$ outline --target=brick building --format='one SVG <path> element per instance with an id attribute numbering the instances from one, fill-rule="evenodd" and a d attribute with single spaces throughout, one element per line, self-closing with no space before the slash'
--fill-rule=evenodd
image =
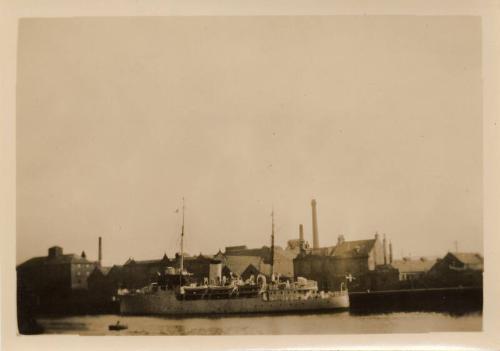
<path id="1" fill-rule="evenodd" d="M 386 239 L 380 239 L 380 234 L 375 234 L 374 239 L 351 241 L 346 241 L 341 234 L 338 238 L 337 245 L 329 247 L 314 248 L 302 251 L 293 261 L 295 276 L 300 276 L 317 281 L 320 289 L 325 290 L 339 290 L 342 283 L 348 284 L 350 290 L 375 290 L 395 287 L 398 277 L 397 270 L 390 266 L 392 259 L 392 249 L 387 250 L 387 244 Z"/>
<path id="2" fill-rule="evenodd" d="M 62 248 L 58 246 L 54 246 L 48 249 L 48 256 L 35 257 L 28 260 L 17 266 L 18 288 L 39 295 L 67 295 L 73 291 L 88 289 L 87 280 L 90 274 L 98 264 L 97 262 L 89 261 L 86 257 L 85 251 L 81 255 L 69 254 L 64 254 Z"/>
<path id="3" fill-rule="evenodd" d="M 88 289 L 88 278 L 92 271 L 99 263 L 88 260 L 84 251 L 81 255 L 71 254 L 64 254 L 61 247 L 55 246 L 48 249 L 48 256 L 34 257 L 16 266 L 17 276 L 17 306 L 19 331 L 24 330 L 26 320 L 35 313 L 81 313 L 89 310 L 87 303 Z"/>

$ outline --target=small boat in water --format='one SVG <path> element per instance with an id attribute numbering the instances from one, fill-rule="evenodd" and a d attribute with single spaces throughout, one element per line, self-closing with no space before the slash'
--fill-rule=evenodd
<path id="1" fill-rule="evenodd" d="M 128 326 L 120 323 L 118 320 L 116 324 L 112 324 L 108 326 L 108 329 L 111 331 L 118 331 L 123 330 L 128 328 Z"/>

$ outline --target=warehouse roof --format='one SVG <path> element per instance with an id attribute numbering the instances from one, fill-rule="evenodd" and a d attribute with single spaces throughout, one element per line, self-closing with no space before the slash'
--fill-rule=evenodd
<path id="1" fill-rule="evenodd" d="M 451 253 L 450 251 L 449 255 L 451 255 L 464 264 L 467 268 L 474 269 L 482 270 L 483 268 L 483 264 L 484 260 L 482 256 L 478 253 L 463 253 L 465 252 L 457 253 Z"/>
<path id="2" fill-rule="evenodd" d="M 400 260 L 393 260 L 392 265 L 394 268 L 398 269 L 400 273 L 424 272 L 429 271 L 436 262 L 438 258 L 432 257 L 423 257 L 412 259 L 406 257 Z"/>
<path id="3" fill-rule="evenodd" d="M 312 248 L 306 251 L 311 255 L 330 256 L 336 258 L 348 258 L 363 257 L 367 257 L 374 246 L 376 239 L 369 239 L 367 240 L 345 241 L 341 242 L 335 246 L 324 247 L 316 249 Z"/>
<path id="4" fill-rule="evenodd" d="M 335 246 L 331 254 L 332 256 L 341 258 L 360 257 L 367 257 L 374 246 L 376 239 L 369 239 L 367 240 L 345 241 Z"/>
<path id="5" fill-rule="evenodd" d="M 257 256 L 247 256 L 229 255 L 231 256 L 226 256 L 225 260 L 225 264 L 229 269 L 232 272 L 240 276 L 250 264 L 259 269 L 260 269 L 263 259 Z"/>
<path id="6" fill-rule="evenodd" d="M 85 258 L 78 255 L 72 254 L 62 254 L 64 255 L 59 255 L 52 257 L 45 256 L 32 258 L 18 265 L 18 268 L 22 268 L 42 265 L 63 264 L 77 263 L 86 264 L 92 264 L 96 262 L 89 261 Z"/>

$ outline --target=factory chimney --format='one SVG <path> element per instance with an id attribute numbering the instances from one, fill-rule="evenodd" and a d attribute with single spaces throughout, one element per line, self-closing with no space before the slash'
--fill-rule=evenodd
<path id="1" fill-rule="evenodd" d="M 318 249 L 319 247 L 318 227 L 317 222 L 317 215 L 316 204 L 317 204 L 315 199 L 314 198 L 311 202 L 312 210 L 312 220 L 313 240 L 313 249 Z"/>
<path id="2" fill-rule="evenodd" d="M 100 236 L 98 239 L 98 263 L 100 267 L 102 263 L 102 239 Z"/>
<path id="3" fill-rule="evenodd" d="M 304 237 L 303 226 L 301 223 L 299 226 L 299 239 L 300 243 L 303 243 L 304 241 Z"/>
<path id="4" fill-rule="evenodd" d="M 392 264 L 393 258 L 392 242 L 389 242 L 389 263 Z"/>
<path id="5" fill-rule="evenodd" d="M 383 249 L 384 261 L 384 265 L 387 265 L 388 261 L 387 263 L 387 243 L 386 236 L 384 233 L 383 240 Z"/>

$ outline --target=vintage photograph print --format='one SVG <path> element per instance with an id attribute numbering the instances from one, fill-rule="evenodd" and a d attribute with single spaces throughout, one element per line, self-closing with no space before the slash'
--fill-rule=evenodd
<path id="1" fill-rule="evenodd" d="M 17 75 L 17 232 L 16 243 L 18 334 L 129 335 L 273 335 L 461 332 L 482 331 L 483 275 L 482 41 L 480 16 L 293 16 L 205 17 L 152 17 L 28 18 L 19 20 Z"/>

